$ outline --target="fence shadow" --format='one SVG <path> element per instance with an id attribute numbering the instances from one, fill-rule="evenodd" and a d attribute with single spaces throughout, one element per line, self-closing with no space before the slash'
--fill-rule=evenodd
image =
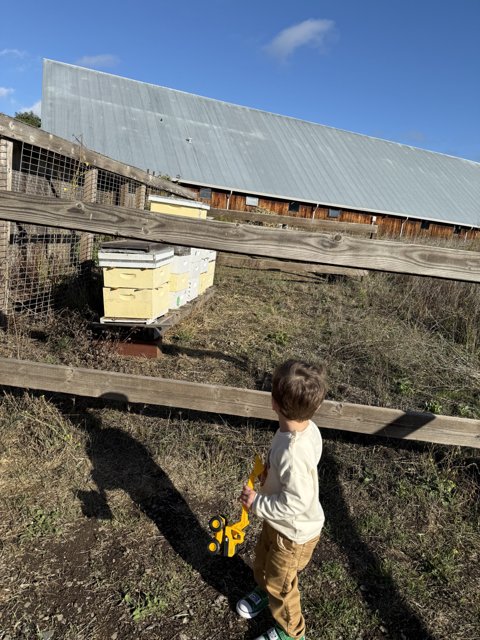
<path id="1" fill-rule="evenodd" d="M 206 548 L 211 537 L 195 516 L 184 498 L 174 485 L 166 473 L 154 460 L 146 447 L 140 442 L 119 428 L 104 427 L 94 413 L 87 408 L 80 409 L 77 404 L 74 417 L 69 412 L 69 417 L 88 437 L 86 452 L 93 466 L 92 477 L 98 489 L 91 491 L 76 491 L 85 516 L 100 519 L 111 519 L 112 515 L 107 498 L 107 490 L 120 489 L 129 495 L 132 501 L 156 526 L 161 534 L 176 553 L 197 572 L 205 583 L 227 598 L 230 608 L 234 608 L 238 599 L 252 588 L 253 580 L 252 571 L 238 555 L 231 558 L 210 555 Z M 126 401 L 126 397 L 118 395 L 106 394 L 105 401 Z"/>
<path id="2" fill-rule="evenodd" d="M 329 450 L 328 443 L 326 443 L 320 464 L 321 471 L 320 486 L 320 499 L 325 512 L 330 536 L 333 542 L 344 552 L 347 559 L 350 575 L 356 582 L 367 607 L 380 618 L 382 624 L 387 630 L 387 637 L 393 640 L 435 640 L 423 622 L 411 608 L 399 591 L 393 578 L 382 570 L 381 560 L 362 538 L 350 514 L 349 507 L 344 495 L 340 478 L 340 467 L 334 456 Z"/>
<path id="3" fill-rule="evenodd" d="M 86 407 L 80 411 L 76 404 L 76 417 L 68 415 L 88 436 L 86 452 L 93 465 L 92 478 L 98 488 L 94 491 L 77 493 L 85 516 L 106 519 L 112 518 L 106 492 L 117 488 L 125 491 L 134 503 L 155 525 L 174 551 L 199 574 L 205 583 L 227 598 L 232 609 L 238 598 L 250 590 L 253 580 L 252 571 L 238 555 L 232 558 L 212 557 L 207 551 L 209 535 L 165 472 L 154 460 L 146 447 L 133 437 L 118 428 L 104 427 L 93 411 Z M 378 616 L 391 640 L 436 640 L 399 591 L 393 578 L 382 569 L 381 560 L 362 538 L 353 521 L 340 479 L 340 466 L 329 449 L 327 436 L 321 463 L 320 496 L 326 515 L 330 538 L 346 556 L 351 577 L 362 587 L 360 591 L 367 607 Z M 98 401 L 105 403 L 127 403 L 126 397 L 108 393 Z M 256 621 L 250 622 L 246 637 L 250 638 L 257 627 Z M 258 426 L 273 430 L 272 423 L 259 421 Z M 429 420 L 429 416 L 423 416 L 412 430 Z M 358 438 L 352 434 L 340 434 L 340 438 Z M 379 442 L 388 443 L 384 438 L 378 438 Z M 422 446 L 413 441 L 409 446 Z M 144 407 L 141 413 L 151 413 Z"/>

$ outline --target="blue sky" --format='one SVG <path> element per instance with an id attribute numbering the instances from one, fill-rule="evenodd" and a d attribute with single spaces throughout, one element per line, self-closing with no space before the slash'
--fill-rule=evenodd
<path id="1" fill-rule="evenodd" d="M 28 0 L 3 12 L 0 40 L 0 111 L 9 114 L 26 109 L 40 110 L 43 57 L 76 64 L 143 81 L 462 157 L 480 161 L 480 0 L 337 0 L 333 1 L 237 0 L 178 0 L 174 2 L 84 1 L 79 4 L 46 0 Z"/>

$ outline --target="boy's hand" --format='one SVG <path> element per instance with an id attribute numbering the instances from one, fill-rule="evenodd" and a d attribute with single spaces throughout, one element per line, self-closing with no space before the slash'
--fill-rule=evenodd
<path id="1" fill-rule="evenodd" d="M 240 496 L 240 501 L 244 507 L 248 510 L 250 509 L 256 497 L 257 493 L 247 485 L 244 485 L 242 492 Z"/>

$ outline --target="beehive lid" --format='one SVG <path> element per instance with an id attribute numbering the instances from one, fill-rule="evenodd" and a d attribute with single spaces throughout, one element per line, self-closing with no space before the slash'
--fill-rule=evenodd
<path id="1" fill-rule="evenodd" d="M 101 247 L 98 253 L 99 265 L 103 267 L 121 266 L 125 267 L 132 266 L 138 267 L 147 266 L 155 267 L 170 262 L 173 257 L 174 253 L 173 247 L 160 243 L 149 242 L 134 240 L 120 240 L 116 241 L 104 242 Z"/>

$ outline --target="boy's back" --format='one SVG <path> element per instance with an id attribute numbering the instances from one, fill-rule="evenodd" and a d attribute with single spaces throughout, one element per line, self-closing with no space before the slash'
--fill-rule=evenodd
<path id="1" fill-rule="evenodd" d="M 302 431 L 291 432 L 278 430 L 273 438 L 267 461 L 267 474 L 265 482 L 259 491 L 259 496 L 254 502 L 252 509 L 257 515 L 267 520 L 272 527 L 296 543 L 302 544 L 320 533 L 324 523 L 324 513 L 319 501 L 318 490 L 318 475 L 317 468 L 322 452 L 322 441 L 319 429 L 314 422 L 310 420 L 307 428 Z"/>

